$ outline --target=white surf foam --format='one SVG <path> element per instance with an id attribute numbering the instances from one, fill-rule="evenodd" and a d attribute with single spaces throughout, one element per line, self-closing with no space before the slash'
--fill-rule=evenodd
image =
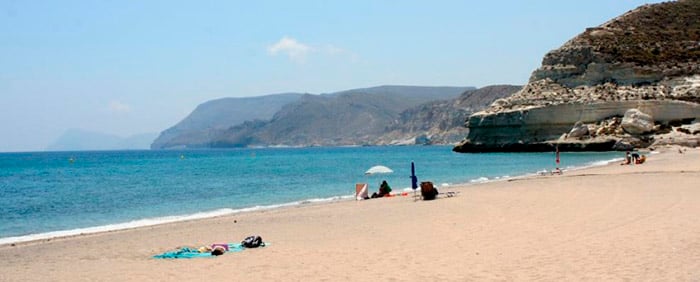
<path id="1" fill-rule="evenodd" d="M 478 177 L 480 178 L 470 180 L 470 183 L 481 183 L 489 181 L 489 178 L 485 177 Z"/>
<path id="2" fill-rule="evenodd" d="M 141 227 L 151 226 L 169 223 L 193 220 L 209 218 L 234 214 L 264 210 L 268 210 L 314 203 L 319 203 L 330 202 L 353 199 L 352 195 L 346 196 L 337 196 L 325 198 L 314 198 L 300 201 L 271 205 L 260 205 L 238 209 L 224 208 L 211 211 L 194 213 L 194 214 L 175 216 L 170 216 L 142 219 L 126 222 L 93 227 L 81 228 L 26 235 L 0 238 L 0 245 L 25 242 L 38 240 L 42 240 L 103 232 L 122 230 Z"/>

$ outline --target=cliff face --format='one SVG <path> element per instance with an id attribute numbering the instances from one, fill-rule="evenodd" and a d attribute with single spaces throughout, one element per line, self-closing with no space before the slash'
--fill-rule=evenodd
<path id="1" fill-rule="evenodd" d="M 699 69 L 698 62 L 700 58 L 700 21 L 698 17 L 700 1 L 689 0 L 651 5 L 646 5 L 638 8 L 597 27 L 588 29 L 559 48 L 545 55 L 541 68 L 532 73 L 531 82 L 548 78 L 559 84 L 572 88 L 583 85 L 596 85 L 610 82 L 622 85 L 646 85 L 659 82 L 670 77 L 681 77 L 697 74 Z"/>
<path id="2" fill-rule="evenodd" d="M 445 100 L 426 103 L 402 112 L 396 120 L 388 126 L 388 131 L 377 139 L 376 144 L 456 144 L 468 133 L 468 129 L 463 126 L 464 120 L 474 113 L 484 109 L 497 99 L 508 97 L 519 90 L 523 86 L 503 85 L 495 85 L 466 91 L 455 99 Z"/>
<path id="3" fill-rule="evenodd" d="M 700 116 L 700 1 L 690 0 L 642 6 L 595 28 L 591 28 L 567 42 L 561 47 L 546 54 L 541 67 L 533 72 L 528 84 L 509 98 L 496 100 L 489 108 L 470 117 L 466 124 L 470 131 L 468 137 L 454 149 L 460 152 L 491 151 L 547 151 L 557 145 L 566 150 L 597 150 L 624 149 L 653 145 L 667 129 L 676 130 Z M 622 128 L 609 128 L 615 124 L 612 120 L 621 119 L 633 108 L 649 116 L 656 127 L 642 133 Z M 691 133 L 686 139 L 699 140 Z M 574 129 L 586 127 L 574 133 Z"/>

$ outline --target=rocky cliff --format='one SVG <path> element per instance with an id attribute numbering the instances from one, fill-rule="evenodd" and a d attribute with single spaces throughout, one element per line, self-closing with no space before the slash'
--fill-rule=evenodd
<path id="1" fill-rule="evenodd" d="M 674 135 L 679 144 L 697 145 L 700 138 L 691 129 L 700 112 L 700 0 L 687 0 L 642 6 L 595 28 L 589 28 L 557 49 L 546 54 L 540 68 L 534 71 L 528 84 L 512 96 L 495 101 L 488 109 L 470 116 L 465 125 L 469 128 L 469 136 L 453 150 L 460 152 L 502 151 L 547 151 L 558 145 L 562 150 L 622 150 L 670 142 L 662 138 L 671 131 L 688 133 L 683 136 Z"/>
<path id="2" fill-rule="evenodd" d="M 468 129 L 463 126 L 464 120 L 474 113 L 482 110 L 498 99 L 507 97 L 520 90 L 523 86 L 503 85 L 494 85 L 464 92 L 457 98 L 426 103 L 399 113 L 399 118 L 394 120 L 387 128 L 387 132 L 379 136 L 376 140 L 377 144 L 399 145 L 404 144 L 456 144 L 468 133 Z"/>

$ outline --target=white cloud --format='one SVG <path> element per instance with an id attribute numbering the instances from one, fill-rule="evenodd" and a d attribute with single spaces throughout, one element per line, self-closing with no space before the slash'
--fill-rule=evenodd
<path id="1" fill-rule="evenodd" d="M 296 63 L 305 63 L 308 56 L 314 55 L 324 57 L 328 59 L 333 57 L 347 60 L 350 62 L 355 63 L 359 61 L 359 56 L 351 51 L 345 49 L 331 44 L 311 45 L 302 43 L 295 39 L 287 36 L 285 36 L 277 42 L 267 47 L 268 53 L 273 56 L 281 53 L 289 57 L 290 60 Z"/>
<path id="2" fill-rule="evenodd" d="M 108 107 L 111 112 L 116 113 L 127 113 L 131 112 L 131 107 L 129 104 L 123 103 L 119 101 L 114 100 L 109 102 Z"/>
<path id="3" fill-rule="evenodd" d="M 267 49 L 269 54 L 274 55 L 281 53 L 286 54 L 293 62 L 303 63 L 306 59 L 307 54 L 314 50 L 309 46 L 299 42 L 296 39 L 285 36 L 278 41 L 274 44 L 270 45 Z"/>

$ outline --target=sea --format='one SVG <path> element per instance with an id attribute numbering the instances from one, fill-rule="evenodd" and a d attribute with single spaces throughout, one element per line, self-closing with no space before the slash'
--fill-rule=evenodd
<path id="1" fill-rule="evenodd" d="M 371 192 L 376 191 L 381 181 L 386 180 L 396 192 L 411 191 L 411 162 L 415 163 L 415 171 L 419 182 L 431 181 L 439 188 L 538 174 L 556 168 L 555 153 L 489 153 L 471 154 L 453 153 L 450 146 L 378 146 L 369 147 L 250 148 L 213 150 L 160 150 L 0 153 L 0 244 L 11 243 L 88 233 L 115 230 L 252 211 L 318 203 L 354 200 L 355 183 L 369 183 Z M 570 170 L 599 165 L 622 159 L 618 152 L 562 152 L 559 167 Z M 393 173 L 366 175 L 368 168 L 381 164 L 392 169 Z"/>

